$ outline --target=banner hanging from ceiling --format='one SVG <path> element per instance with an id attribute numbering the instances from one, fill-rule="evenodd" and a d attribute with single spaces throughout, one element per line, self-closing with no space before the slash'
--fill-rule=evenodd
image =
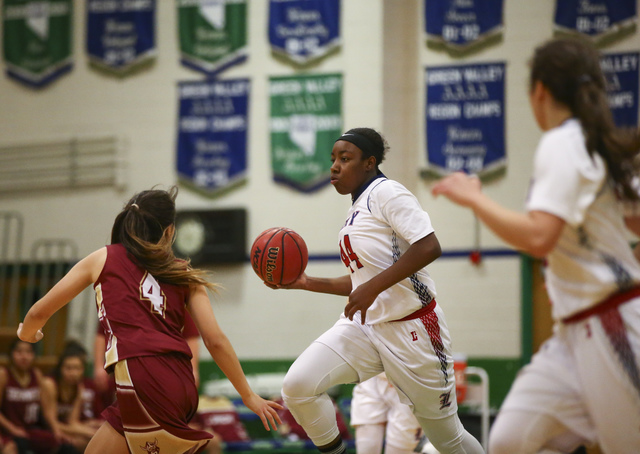
<path id="1" fill-rule="evenodd" d="M 2 5 L 3 51 L 8 76 L 30 87 L 39 88 L 45 86 L 71 70 L 73 63 L 72 54 L 73 0 L 40 0 L 36 1 L 14 0 L 4 0 Z"/>
<path id="2" fill-rule="evenodd" d="M 424 6 L 426 35 L 428 42 L 440 44 L 451 49 L 461 50 L 476 45 L 493 37 L 499 36 L 502 32 L 503 26 L 503 0 L 425 0 Z"/>
<path id="3" fill-rule="evenodd" d="M 210 76 L 214 75 L 231 66 L 246 60 L 247 56 L 247 0 L 178 0 L 178 30 L 181 58 L 181 62 L 186 66 L 205 73 Z"/>
<path id="4" fill-rule="evenodd" d="M 270 0 L 269 9 L 269 39 L 273 51 L 299 64 L 303 64 L 322 57 L 340 45 L 340 0 Z"/>
<path id="5" fill-rule="evenodd" d="M 304 192 L 314 191 L 328 184 L 330 180 L 330 154 L 335 140 L 340 136 L 342 127 L 342 110 L 341 105 L 343 80 L 340 74 L 272 77 L 269 84 L 271 112 L 270 120 L 272 169 L 275 181 Z"/>
<path id="6" fill-rule="evenodd" d="M 177 172 L 181 182 L 207 195 L 215 195 L 241 183 L 246 179 L 247 159 L 248 107 L 250 84 L 247 79 L 198 81 L 182 82 L 178 84 L 179 100 L 177 151 Z"/>
<path id="7" fill-rule="evenodd" d="M 156 0 L 148 0 L 128 1 L 124 0 L 87 0 L 87 52 L 91 63 L 99 68 L 123 74 L 135 67 L 153 59 L 156 55 L 155 30 Z"/>
<path id="8" fill-rule="evenodd" d="M 505 133 L 505 63 L 488 63 L 482 64 L 426 68 L 426 143 L 428 167 L 426 174 L 444 175 L 457 171 L 462 171 L 472 174 L 483 175 L 503 168 L 506 164 Z"/>

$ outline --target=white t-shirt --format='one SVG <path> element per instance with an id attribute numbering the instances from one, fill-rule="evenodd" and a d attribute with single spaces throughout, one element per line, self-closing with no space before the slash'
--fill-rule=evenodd
<path id="1" fill-rule="evenodd" d="M 618 201 L 608 180 L 606 166 L 599 155 L 590 156 L 586 149 L 584 135 L 578 120 L 572 118 L 543 135 L 535 154 L 533 177 L 526 207 L 527 211 L 541 211 L 555 215 L 566 222 L 558 242 L 547 258 L 546 283 L 548 292 L 553 305 L 553 316 L 556 320 L 564 318 L 596 304 L 616 292 L 626 289 L 640 281 L 640 266 L 634 257 L 625 232 L 622 203 Z"/>
<path id="2" fill-rule="evenodd" d="M 339 234 L 339 242 L 341 257 L 350 272 L 353 290 L 391 266 L 415 242 L 434 232 L 428 215 L 421 207 L 415 196 L 399 183 L 381 175 L 370 183 L 351 206 L 345 224 Z M 425 268 L 380 293 L 367 312 L 366 323 L 371 324 L 400 319 L 427 305 L 436 296 L 435 285 Z M 359 311 L 353 320 L 361 320 Z"/>

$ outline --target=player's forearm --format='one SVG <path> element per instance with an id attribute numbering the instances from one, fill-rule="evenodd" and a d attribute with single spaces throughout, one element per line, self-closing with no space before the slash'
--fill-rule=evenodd
<path id="1" fill-rule="evenodd" d="M 338 278 L 325 278 L 307 277 L 307 283 L 305 289 L 306 290 L 314 292 L 338 295 L 343 296 L 347 296 L 351 293 L 352 285 L 350 276 L 346 275 Z"/>
<path id="2" fill-rule="evenodd" d="M 380 293 L 417 272 L 422 269 L 435 260 L 441 255 L 441 247 L 434 233 L 431 234 L 412 244 L 405 253 L 401 255 L 397 262 L 377 275 L 368 282 L 372 290 L 376 295 Z"/>
<path id="3" fill-rule="evenodd" d="M 229 340 L 225 336 L 213 342 L 209 342 L 204 338 L 205 345 L 215 362 L 232 384 L 241 397 L 244 398 L 253 393 L 248 383 L 245 375 L 238 358 Z"/>
<path id="4" fill-rule="evenodd" d="M 540 232 L 536 224 L 528 213 L 520 213 L 512 211 L 500 205 L 483 194 L 479 194 L 475 201 L 471 207 L 478 218 L 498 236 L 504 241 L 516 249 L 520 250 L 535 256 L 544 256 L 549 252 L 544 240 L 543 232 Z"/>

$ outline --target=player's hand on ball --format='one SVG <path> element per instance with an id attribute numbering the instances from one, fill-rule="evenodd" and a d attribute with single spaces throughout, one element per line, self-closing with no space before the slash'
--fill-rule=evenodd
<path id="1" fill-rule="evenodd" d="M 277 430 L 277 424 L 283 424 L 276 410 L 283 410 L 282 405 L 272 401 L 264 399 L 253 392 L 249 397 L 243 399 L 243 403 L 252 411 L 259 416 L 266 430 L 270 432 L 270 426 Z"/>
<path id="2" fill-rule="evenodd" d="M 462 206 L 469 207 L 473 205 L 476 199 L 481 193 L 481 183 L 478 177 L 474 175 L 471 176 L 461 172 L 456 172 L 438 181 L 433 187 L 431 192 L 433 196 L 443 195 L 452 201 Z"/>
<path id="3" fill-rule="evenodd" d="M 23 323 L 19 323 L 19 326 L 17 331 L 17 335 L 20 339 L 21 340 L 26 342 L 33 343 L 40 341 L 43 337 L 44 335 L 42 331 L 40 329 L 36 331 L 31 337 L 25 336 L 25 333 L 23 333 Z"/>
<path id="4" fill-rule="evenodd" d="M 275 284 L 269 283 L 265 281 L 264 284 L 268 287 L 272 289 L 305 289 L 307 282 L 307 277 L 306 273 L 302 273 L 295 281 L 289 284 Z"/>

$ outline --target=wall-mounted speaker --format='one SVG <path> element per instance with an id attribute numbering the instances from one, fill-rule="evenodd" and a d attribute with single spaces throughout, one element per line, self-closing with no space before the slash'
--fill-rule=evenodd
<path id="1" fill-rule="evenodd" d="M 176 219 L 176 237 L 174 245 L 174 251 L 177 257 L 184 258 L 190 258 L 193 265 L 218 264 L 227 264 L 244 262 L 247 256 L 246 238 L 247 232 L 246 224 L 247 216 L 246 209 L 219 209 L 221 210 L 192 211 L 178 211 Z"/>

